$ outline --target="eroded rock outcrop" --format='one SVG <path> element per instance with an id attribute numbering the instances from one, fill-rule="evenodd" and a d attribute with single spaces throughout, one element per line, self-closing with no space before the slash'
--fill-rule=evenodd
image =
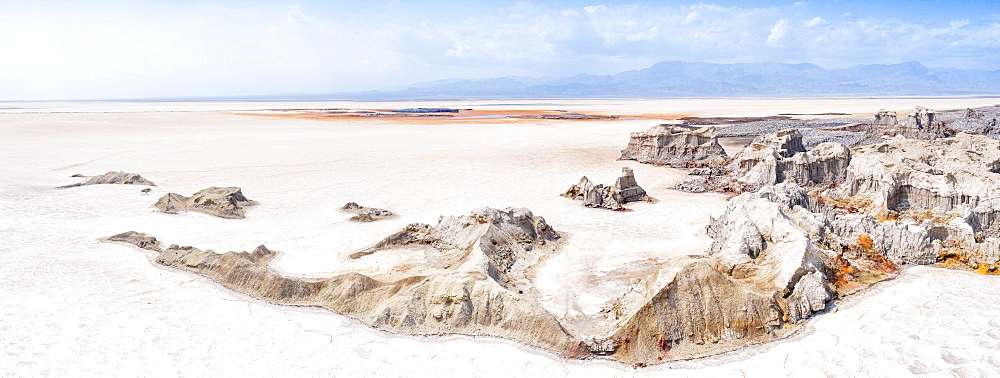
<path id="1" fill-rule="evenodd" d="M 790 180 L 733 197 L 725 213 L 711 221 L 707 230 L 713 241 L 706 257 L 680 271 L 623 324 L 617 333 L 594 346 L 612 345 L 611 357 L 630 363 L 649 364 L 660 361 L 709 354 L 779 337 L 795 327 L 796 323 L 825 308 L 831 300 L 851 293 L 898 274 L 898 266 L 909 264 L 938 264 L 974 269 L 981 273 L 1000 274 L 1000 206 L 1000 142 L 981 136 L 962 133 L 956 137 L 933 140 L 912 140 L 899 136 L 874 145 L 856 148 L 842 175 L 826 187 L 803 188 Z M 758 143 L 777 160 L 804 153 L 788 138 L 769 138 Z"/>
<path id="2" fill-rule="evenodd" d="M 374 208 L 362 206 L 354 202 L 349 202 L 341 208 L 344 211 L 355 214 L 353 217 L 349 218 L 349 220 L 359 222 L 370 222 L 390 218 L 396 215 L 389 210 L 378 208 Z"/>
<path id="3" fill-rule="evenodd" d="M 718 162 L 726 158 L 726 153 L 718 141 L 715 127 L 710 126 L 694 129 L 687 127 L 671 125 L 658 125 L 644 132 L 637 132 L 631 133 L 628 145 L 622 152 L 620 160 L 634 160 L 641 163 L 665 165 L 676 167 L 693 167 L 704 166 L 712 162 Z"/>
<path id="4" fill-rule="evenodd" d="M 108 239 L 127 242 L 154 252 L 156 263 L 205 276 L 233 290 L 278 304 L 325 307 L 341 314 L 352 316 L 375 328 L 411 334 L 439 334 L 452 333 L 503 337 L 577 357 L 579 343 L 539 303 L 530 292 L 530 283 L 524 280 L 524 269 L 541 256 L 552 251 L 559 236 L 544 220 L 525 209 L 498 209 L 482 208 L 467 216 L 443 217 L 436 226 L 420 225 L 411 226 L 368 249 L 366 254 L 353 254 L 352 258 L 363 258 L 368 254 L 396 248 L 424 248 L 427 262 L 370 276 L 358 273 L 348 273 L 327 278 L 309 279 L 283 276 L 268 266 L 277 253 L 261 245 L 251 252 L 232 252 L 222 253 L 175 245 L 160 251 L 148 242 L 152 237 L 137 233 L 120 234 Z"/>
<path id="5" fill-rule="evenodd" d="M 613 338 L 619 347 L 613 355 L 617 359 L 632 363 L 649 364 L 661 361 L 709 354 L 775 338 L 785 334 L 794 324 L 825 308 L 836 292 L 826 276 L 829 270 L 821 252 L 813 243 L 810 234 L 821 215 L 809 211 L 811 200 L 803 189 L 791 183 L 765 187 L 754 193 L 746 193 L 734 198 L 723 215 L 711 221 L 707 231 L 714 240 L 707 257 L 700 259 L 684 268 L 623 325 Z"/>
<path id="6" fill-rule="evenodd" d="M 578 183 L 571 186 L 562 196 L 583 201 L 586 207 L 599 207 L 614 210 L 624 210 L 623 204 L 631 202 L 646 201 L 650 200 L 645 190 L 638 185 L 635 179 L 633 171 L 627 167 L 622 167 L 622 176 L 620 176 L 614 185 L 608 186 L 601 184 L 594 185 L 585 175 Z"/>
<path id="7" fill-rule="evenodd" d="M 106 184 L 118 184 L 155 186 L 154 183 L 145 179 L 138 174 L 134 173 L 129 173 L 117 171 L 111 171 L 99 176 L 93 176 L 84 181 L 79 183 L 62 186 L 58 188 L 67 188 L 87 185 Z M 74 177 L 85 177 L 81 175 L 74 175 Z"/>
<path id="8" fill-rule="evenodd" d="M 994 239 L 1000 236 L 1000 141 L 977 135 L 961 133 L 955 137 L 935 140 L 915 140 L 898 137 L 873 145 L 855 149 L 855 161 L 849 166 L 844 184 L 827 192 L 828 202 L 847 211 L 866 214 L 839 226 L 844 234 L 873 233 L 874 244 L 888 246 L 896 245 L 905 249 L 897 252 L 894 248 L 888 248 L 890 259 L 907 262 L 926 263 L 945 255 L 951 255 L 975 267 L 985 263 L 995 268 L 1000 252 Z M 878 231 L 891 224 L 909 231 Z M 877 217 L 885 221 L 876 223 L 867 217 Z"/>
<path id="9" fill-rule="evenodd" d="M 164 249 L 156 238 L 132 232 L 112 236 L 107 240 L 126 242 L 154 252 L 157 263 L 209 277 L 232 289 L 275 303 L 326 307 L 380 329 L 417 334 L 456 333 L 505 337 L 575 357 L 599 355 L 638 366 L 672 360 L 709 355 L 783 337 L 836 299 L 898 274 L 900 264 L 937 264 L 974 269 L 981 273 L 1000 274 L 1000 141 L 965 133 L 950 138 L 913 140 L 898 136 L 849 150 L 839 143 L 824 143 L 808 150 L 795 129 L 759 137 L 729 163 L 691 169 L 706 178 L 737 188 L 724 214 L 712 219 L 705 232 L 714 240 L 706 252 L 662 264 L 653 275 L 640 279 L 608 310 L 608 326 L 592 327 L 600 333 L 576 335 L 542 306 L 528 271 L 542 257 L 553 252 L 560 237 L 544 220 L 525 209 L 479 209 L 468 215 L 441 217 L 435 225 L 415 223 L 349 256 L 352 260 L 409 254 L 407 261 L 372 274 L 351 273 L 313 280 L 281 275 L 267 266 L 276 253 L 262 246 L 251 252 L 221 253 L 174 245 Z M 613 186 L 604 187 L 583 179 L 564 194 L 602 208 L 644 195 L 629 169 Z"/>
<path id="10" fill-rule="evenodd" d="M 245 208 L 256 203 L 246 198 L 239 187 L 210 187 L 199 191 L 190 197 L 186 197 L 176 193 L 169 193 L 160 198 L 153 206 L 164 213 L 174 214 L 184 211 L 197 211 L 223 218 L 234 219 L 241 219 L 245 217 Z"/>
<path id="11" fill-rule="evenodd" d="M 834 142 L 821 143 L 807 152 L 802 142 L 802 136 L 798 129 L 788 129 L 755 138 L 745 149 L 735 156 L 730 166 L 738 181 L 748 187 L 753 188 L 789 181 L 808 186 L 822 185 L 843 180 L 843 173 L 850 161 L 850 151 L 841 144 Z"/>
<path id="12" fill-rule="evenodd" d="M 897 136 L 903 136 L 909 139 L 929 140 L 948 137 L 955 135 L 956 131 L 948 127 L 944 123 L 935 120 L 935 113 L 923 107 L 917 107 L 915 111 L 909 114 L 907 120 L 901 123 L 897 121 L 895 112 L 890 112 L 883 109 L 876 113 L 873 122 L 867 127 L 859 138 L 853 142 L 851 146 L 862 146 L 880 142 L 886 138 Z"/>
<path id="13" fill-rule="evenodd" d="M 701 176 L 677 185 L 677 189 L 694 192 L 717 191 L 737 194 L 788 181 L 797 183 L 804 186 L 823 186 L 842 181 L 847 167 L 851 159 L 851 151 L 838 142 L 823 142 L 808 151 L 802 141 L 802 135 L 798 129 L 787 129 L 757 137 L 725 165 L 692 170 L 695 175 Z"/>

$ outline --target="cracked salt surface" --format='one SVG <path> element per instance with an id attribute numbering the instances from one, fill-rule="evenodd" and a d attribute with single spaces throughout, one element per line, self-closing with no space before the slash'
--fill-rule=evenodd
<path id="1" fill-rule="evenodd" d="M 12 375 L 146 375 L 293 374 L 370 376 L 457 375 L 642 375 L 681 370 L 687 375 L 723 376 L 796 374 L 875 375 L 919 374 L 987 375 L 1000 367 L 1000 279 L 928 267 L 908 268 L 900 278 L 846 300 L 833 312 L 819 316 L 788 340 L 705 359 L 665 364 L 639 370 L 606 361 L 570 361 L 505 340 L 459 336 L 411 337 L 380 332 L 324 310 L 275 306 L 226 290 L 207 280 L 152 265 L 144 253 L 122 245 L 96 242 L 98 238 L 129 230 L 145 231 L 167 242 L 221 250 L 249 250 L 262 243 L 283 253 L 276 267 L 293 274 L 320 275 L 351 269 L 380 270 L 406 259 L 345 261 L 344 254 L 378 240 L 411 222 L 435 223 L 438 215 L 463 215 L 480 206 L 526 206 L 569 236 L 564 247 L 535 272 L 547 307 L 556 314 L 567 302 L 581 314 L 591 314 L 628 288 L 606 281 L 614 277 L 626 282 L 643 272 L 629 270 L 638 256 L 662 260 L 692 252 L 709 241 L 689 236 L 724 201 L 678 199 L 663 188 L 678 177 L 668 169 L 614 161 L 629 132 L 648 128 L 649 121 L 590 122 L 483 125 L 405 125 L 388 122 L 341 123 L 263 119 L 211 112 L 135 113 L 0 114 L 0 161 L 5 178 L 0 184 L 0 369 Z M 246 220 L 219 219 L 198 213 L 154 214 L 150 205 L 167 191 L 189 193 L 211 185 L 237 185 L 261 205 L 249 209 Z M 632 212 L 620 213 L 591 209 L 557 195 L 584 174 L 598 182 L 612 182 L 624 164 L 636 170 L 637 179 L 660 203 L 630 205 Z M 150 195 L 140 195 L 138 186 L 112 185 L 51 189 L 74 181 L 72 173 L 99 174 L 112 170 L 134 171 L 159 184 Z M 362 225 L 349 223 L 338 208 L 349 200 L 397 210 L 401 218 Z M 774 113 L 797 110 L 795 101 L 774 104 Z"/>

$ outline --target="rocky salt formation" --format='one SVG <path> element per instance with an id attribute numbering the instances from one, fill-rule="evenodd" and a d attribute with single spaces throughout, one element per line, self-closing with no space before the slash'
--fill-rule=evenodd
<path id="1" fill-rule="evenodd" d="M 924 263 L 949 255 L 973 267 L 986 264 L 995 270 L 1000 252 L 1000 248 L 995 239 L 1000 237 L 1000 141 L 979 135 L 961 133 L 953 138 L 933 140 L 915 140 L 898 137 L 876 144 L 855 149 L 855 158 L 849 167 L 843 184 L 827 192 L 831 203 L 853 212 L 863 213 L 900 224 L 905 224 L 913 232 L 924 236 L 914 241 L 906 241 L 908 235 L 881 240 L 875 237 L 874 243 L 888 245 L 894 244 L 911 245 L 899 258 L 890 253 L 889 258 Z M 878 227 L 870 220 L 858 220 L 856 225 L 844 227 L 856 234 Z M 880 222 L 881 228 L 888 222 Z"/>
<path id="2" fill-rule="evenodd" d="M 584 206 L 605 208 L 612 210 L 624 210 L 623 204 L 631 202 L 646 201 L 650 200 L 645 191 L 636 182 L 633 171 L 627 167 L 622 167 L 622 176 L 618 178 L 615 184 L 606 187 L 602 184 L 595 185 L 585 176 L 581 178 L 580 182 L 570 187 L 562 196 L 584 201 Z"/>
<path id="3" fill-rule="evenodd" d="M 715 127 L 710 126 L 694 129 L 687 127 L 668 125 L 658 125 L 644 132 L 631 133 L 628 145 L 622 152 L 620 160 L 634 160 L 640 163 L 666 165 L 676 167 L 698 167 L 723 160 L 727 155 L 718 141 Z"/>
<path id="4" fill-rule="evenodd" d="M 696 260 L 682 269 L 623 324 L 611 338 L 617 347 L 612 356 L 620 361 L 638 364 L 652 364 L 662 361 L 706 355 L 774 339 L 788 333 L 800 321 L 825 308 L 836 292 L 826 276 L 829 269 L 822 252 L 813 244 L 810 233 L 814 224 L 823 215 L 811 213 L 805 206 L 810 206 L 806 192 L 794 184 L 787 183 L 769 187 L 735 197 L 720 218 L 711 221 L 707 231 L 714 240 L 706 257 Z"/>
<path id="5" fill-rule="evenodd" d="M 283 276 L 268 267 L 276 253 L 262 246 L 251 252 L 220 253 L 175 245 L 165 248 L 152 236 L 133 232 L 112 236 L 106 240 L 130 243 L 152 252 L 159 264 L 203 275 L 232 289 L 273 303 L 326 307 L 380 329 L 413 334 L 455 333 L 504 337 L 576 358 L 598 356 L 638 366 L 715 354 L 784 337 L 837 299 L 899 274 L 901 265 L 934 264 L 972 269 L 985 274 L 1000 274 L 1000 141 L 969 133 L 941 139 L 908 139 L 901 135 L 849 150 L 836 142 L 806 149 L 797 129 L 761 136 L 728 163 L 691 169 L 744 191 L 732 198 L 724 213 L 711 220 L 706 230 L 713 242 L 704 253 L 665 262 L 651 275 L 635 279 L 628 291 L 606 308 L 585 335 L 576 333 L 543 307 L 529 271 L 538 261 L 556 250 L 560 236 L 544 220 L 525 209 L 481 209 L 464 216 L 440 217 L 436 225 L 415 223 L 347 257 L 353 260 L 376 258 L 378 254 L 409 255 L 403 263 L 371 275 L 351 273 L 316 280 Z M 609 192 L 624 198 L 640 195 L 631 171 L 626 168 L 616 184 L 605 189 L 584 179 L 566 194 L 605 207 Z"/>
<path id="6" fill-rule="evenodd" d="M 736 198 L 724 217 L 713 221 L 709 232 L 716 240 L 707 256 L 683 263 L 675 273 L 663 272 L 664 278 L 636 285 L 654 285 L 649 295 L 639 296 L 622 306 L 611 334 L 598 338 L 572 334 L 541 305 L 527 270 L 556 247 L 560 237 L 544 220 L 525 209 L 480 209 L 467 216 L 441 217 L 436 225 L 413 224 L 363 250 L 350 254 L 350 259 L 364 259 L 380 253 L 422 252 L 420 258 L 377 274 L 348 273 L 327 278 L 285 277 L 268 266 L 277 253 L 262 245 L 251 252 L 218 252 L 174 245 L 164 248 L 155 237 L 131 231 L 105 239 L 132 244 L 151 252 L 158 264 L 205 276 L 233 290 L 278 304 L 324 307 L 358 319 L 375 328 L 411 334 L 435 334 L 452 333 L 505 337 L 579 359 L 597 355 L 636 365 L 711 354 L 784 335 L 803 319 L 824 307 L 835 291 L 821 273 L 828 270 L 817 250 L 809 245 L 811 235 L 802 228 L 813 224 L 805 217 L 785 217 L 784 213 L 806 212 L 796 207 L 810 198 L 792 183 Z"/>
<path id="7" fill-rule="evenodd" d="M 883 109 L 876 113 L 873 122 L 862 132 L 860 137 L 852 143 L 852 146 L 861 146 L 880 142 L 887 137 L 901 136 L 911 139 L 928 140 L 947 137 L 955 135 L 956 131 L 948 127 L 942 122 L 935 120 L 935 113 L 923 107 L 917 107 L 915 111 L 909 114 L 905 122 L 898 122 L 895 112 L 890 112 Z"/>
<path id="8" fill-rule="evenodd" d="M 388 210 L 379 208 L 373 208 L 362 206 L 354 202 L 349 202 L 341 208 L 344 211 L 355 214 L 348 220 L 359 222 L 370 222 L 393 217 L 395 214 Z"/>
<path id="9" fill-rule="evenodd" d="M 977 134 L 988 136 L 995 139 L 1000 139 L 1000 106 L 996 106 L 974 109 L 968 108 L 961 112 L 961 116 L 956 119 L 949 124 L 951 128 Z"/>
<path id="10" fill-rule="evenodd" d="M 784 182 L 794 182 L 804 186 L 823 186 L 842 181 L 847 166 L 851 159 L 851 151 L 838 142 L 823 142 L 808 151 L 802 141 L 802 133 L 797 129 L 788 129 L 757 137 L 726 164 L 691 170 L 694 175 L 701 176 L 677 185 L 677 189 L 694 192 L 715 191 L 737 194 Z"/>
<path id="11" fill-rule="evenodd" d="M 530 283 L 525 280 L 524 269 L 540 257 L 553 251 L 560 236 L 544 220 L 525 209 L 503 209 L 482 208 L 466 216 L 441 217 L 437 225 L 414 224 L 352 257 L 359 258 L 396 249 L 422 249 L 426 257 L 426 263 L 409 265 L 371 276 L 358 273 L 348 273 L 326 278 L 309 279 L 284 276 L 268 266 L 277 253 L 262 245 L 250 252 L 217 253 L 209 250 L 173 245 L 161 250 L 154 238 L 140 233 L 130 232 L 112 236 L 106 240 L 127 242 L 152 252 L 157 264 L 205 276 L 233 290 L 277 304 L 323 307 L 356 318 L 374 328 L 410 334 L 454 334 L 487 335 L 514 339 L 529 345 L 556 351 L 570 357 L 580 357 L 579 344 L 535 298 Z"/>
<path id="12" fill-rule="evenodd" d="M 1000 224 L 996 212 L 1000 181 L 1000 142 L 981 136 L 961 133 L 958 137 L 931 141 L 894 138 L 881 144 L 854 149 L 842 180 L 824 188 L 806 188 L 789 180 L 735 196 L 723 214 L 711 220 L 706 231 L 713 241 L 706 253 L 666 263 L 656 273 L 634 282 L 634 286 L 608 309 L 610 318 L 602 317 L 599 334 L 574 334 L 542 306 L 528 271 L 543 257 L 554 252 L 560 237 L 544 220 L 525 209 L 479 209 L 469 215 L 441 217 L 436 225 L 412 224 L 367 248 L 348 254 L 353 261 L 384 253 L 415 255 L 398 266 L 370 275 L 356 273 L 313 279 L 282 276 L 268 266 L 276 253 L 262 246 L 251 252 L 220 253 L 175 245 L 165 248 L 152 236 L 133 232 L 112 236 L 106 240 L 130 243 L 154 253 L 159 264 L 206 276 L 236 291 L 279 304 L 321 306 L 356 318 L 375 328 L 411 334 L 455 333 L 504 337 L 576 358 L 600 356 L 638 366 L 715 354 L 784 337 L 836 299 L 898 274 L 898 265 L 942 263 L 973 268 L 983 273 L 1000 273 Z M 758 143 L 784 159 L 803 154 L 792 132 L 761 139 Z"/>
<path id="13" fill-rule="evenodd" d="M 197 211 L 223 218 L 234 219 L 245 219 L 245 208 L 256 203 L 246 198 L 239 187 L 210 187 L 199 191 L 190 197 L 186 197 L 176 193 L 169 193 L 160 198 L 153 206 L 164 213 L 174 214 L 184 211 Z"/>
<path id="14" fill-rule="evenodd" d="M 807 152 L 802 142 L 802 135 L 798 129 L 789 129 L 758 137 L 731 161 L 730 166 L 741 184 L 754 188 L 789 181 L 808 186 L 823 185 L 843 180 L 843 173 L 851 158 L 850 151 L 841 144 L 834 142 L 821 143 Z"/>
<path id="15" fill-rule="evenodd" d="M 132 173 L 128 173 L 117 171 L 112 171 L 99 176 L 93 176 L 82 182 L 69 185 L 61 186 L 58 188 L 67 188 L 87 185 L 106 184 L 119 184 L 155 186 L 154 183 L 145 179 L 138 174 Z M 72 177 L 86 177 L 81 175 L 75 175 Z"/>

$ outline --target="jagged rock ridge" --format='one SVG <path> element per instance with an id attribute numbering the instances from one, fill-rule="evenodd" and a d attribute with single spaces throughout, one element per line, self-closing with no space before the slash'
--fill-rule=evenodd
<path id="1" fill-rule="evenodd" d="M 223 218 L 236 219 L 241 219 L 245 217 L 245 208 L 256 203 L 246 198 L 239 187 L 210 187 L 199 191 L 190 197 L 186 197 L 176 193 L 169 193 L 160 198 L 153 206 L 164 213 L 174 214 L 184 211 L 197 211 Z"/>
<path id="2" fill-rule="evenodd" d="M 205 276 L 229 288 L 273 303 L 324 307 L 341 314 L 352 316 L 375 328 L 413 334 L 434 334 L 451 333 L 498 336 L 515 339 L 530 345 L 556 351 L 571 357 L 578 357 L 579 343 L 534 299 L 530 285 L 524 278 L 524 268 L 554 248 L 559 236 L 544 220 L 525 209 L 498 209 L 484 208 L 466 216 L 443 217 L 436 226 L 413 225 L 367 249 L 365 254 L 353 254 L 352 259 L 385 250 L 416 245 L 426 247 L 427 264 L 370 276 L 358 273 L 349 273 L 321 279 L 308 279 L 283 276 L 268 266 L 277 253 L 261 245 L 251 252 L 217 252 L 173 245 L 161 250 L 155 238 L 139 233 L 129 232 L 109 237 L 108 241 L 123 241 L 154 252 L 156 263 Z"/>

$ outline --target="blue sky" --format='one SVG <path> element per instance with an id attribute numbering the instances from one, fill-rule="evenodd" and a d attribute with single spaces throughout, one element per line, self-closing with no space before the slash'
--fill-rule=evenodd
<path id="1" fill-rule="evenodd" d="M 810 1 L 791 2 L 743 1 L 694 2 L 690 1 L 552 1 L 530 2 L 494 1 L 463 2 L 433 1 L 0 1 L 0 100 L 19 100 L 258 95 L 294 93 L 324 93 L 405 88 L 407 84 L 448 78 L 569 76 L 577 73 L 608 74 L 645 67 L 666 60 L 717 62 L 810 62 L 826 68 L 839 68 L 862 64 L 918 61 L 928 66 L 1000 70 L 1000 6 L 994 1 Z"/>

